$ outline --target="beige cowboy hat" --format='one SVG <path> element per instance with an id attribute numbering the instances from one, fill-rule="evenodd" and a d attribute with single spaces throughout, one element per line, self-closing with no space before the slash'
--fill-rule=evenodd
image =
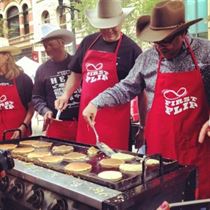
<path id="1" fill-rule="evenodd" d="M 0 53 L 3 52 L 9 52 L 13 55 L 16 55 L 20 53 L 21 51 L 18 47 L 12 46 L 10 45 L 8 39 L 3 37 L 0 37 Z"/>
<path id="2" fill-rule="evenodd" d="M 182 1 L 178 0 L 166 0 L 158 3 L 153 8 L 151 16 L 146 16 L 148 17 L 143 19 L 147 21 L 145 21 L 144 23 L 145 27 L 143 29 L 141 23 L 142 21 L 140 16 L 138 20 L 137 19 L 137 33 L 139 38 L 144 41 L 153 42 L 158 42 L 163 40 L 179 32 L 186 30 L 192 25 L 202 20 L 202 18 L 200 18 L 186 22 L 185 19 L 185 11 L 184 4 Z M 139 28 L 138 26 L 138 22 L 139 20 Z"/>
<path id="3" fill-rule="evenodd" d="M 74 34 L 68 30 L 59 28 L 58 26 L 52 24 L 46 23 L 41 26 L 40 34 L 40 38 L 39 39 L 36 43 L 39 43 L 44 41 L 45 40 L 53 38 L 62 38 L 60 39 L 64 40 L 65 44 L 67 44 L 73 41 L 74 39 Z"/>
<path id="4" fill-rule="evenodd" d="M 126 16 L 132 12 L 134 8 L 133 7 L 129 8 L 122 8 L 121 5 L 121 1 L 119 0 L 99 0 L 97 5 L 96 9 L 90 9 L 86 10 L 86 15 L 90 23 L 93 27 L 102 29 L 107 28 L 111 28 L 119 25 L 124 20 Z"/>

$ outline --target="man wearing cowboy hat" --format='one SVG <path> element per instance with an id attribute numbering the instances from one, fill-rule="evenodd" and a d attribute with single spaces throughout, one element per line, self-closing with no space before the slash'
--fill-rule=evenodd
<path id="1" fill-rule="evenodd" d="M 122 23 L 125 18 L 134 8 L 121 8 L 121 0 L 99 0 L 96 9 L 90 9 L 86 11 L 86 16 L 93 27 L 100 29 L 100 33 L 95 33 L 88 36 L 81 43 L 69 67 L 73 72 L 70 76 L 67 82 L 64 94 L 56 101 L 55 105 L 57 109 L 64 109 L 67 103 L 67 99 L 72 93 L 82 80 L 82 93 L 80 107 L 80 111 L 77 137 L 77 141 L 84 143 L 95 144 L 96 141 L 93 130 L 88 127 L 81 114 L 82 111 L 89 102 L 92 99 L 101 92 L 117 83 L 120 80 L 124 79 L 134 64 L 136 59 L 141 52 L 141 48 L 129 38 L 121 32 Z M 98 116 L 98 122 L 96 126 L 101 139 L 106 143 L 113 148 L 124 149 L 128 149 L 130 109 L 130 104 L 128 103 L 119 107 L 103 110 Z"/>
<path id="2" fill-rule="evenodd" d="M 47 54 L 50 58 L 38 68 L 35 78 L 35 82 L 33 94 L 33 103 L 36 110 L 40 115 L 44 116 L 44 122 L 46 130 L 46 135 L 50 137 L 75 140 L 76 136 L 77 126 L 77 122 L 79 109 L 80 91 L 79 89 L 75 91 L 71 98 L 68 98 L 68 105 L 66 110 L 61 114 L 59 119 L 62 121 L 55 120 L 56 115 L 57 111 L 54 107 L 54 102 L 58 97 L 62 95 L 65 83 L 70 72 L 68 68 L 68 64 L 71 60 L 72 56 L 65 51 L 65 45 L 73 41 L 74 35 L 69 31 L 65 29 L 61 29 L 55 25 L 49 24 L 43 24 L 41 27 L 41 37 L 40 41 L 43 45 Z"/>
<path id="3" fill-rule="evenodd" d="M 208 126 L 207 122 L 209 115 L 210 93 L 210 41 L 191 37 L 187 33 L 188 28 L 202 19 L 198 19 L 187 22 L 185 20 L 184 5 L 182 1 L 175 0 L 173 1 L 161 1 L 154 6 L 151 17 L 144 18 L 140 18 L 138 25 L 140 26 L 139 37 L 142 40 L 154 43 L 153 47 L 143 53 L 138 57 L 134 66 L 127 77 L 112 88 L 107 90 L 92 100 L 83 112 L 83 116 L 91 123 L 94 123 L 95 117 L 97 122 L 96 112 L 100 108 L 109 107 L 126 103 L 138 94 L 145 89 L 147 94 L 147 98 L 148 110 L 145 135 L 147 143 L 147 154 L 159 153 L 166 158 L 177 159 L 180 164 L 190 164 L 198 167 L 198 198 L 205 198 L 210 197 L 210 183 L 209 179 L 210 167 L 210 138 L 206 135 Z"/>

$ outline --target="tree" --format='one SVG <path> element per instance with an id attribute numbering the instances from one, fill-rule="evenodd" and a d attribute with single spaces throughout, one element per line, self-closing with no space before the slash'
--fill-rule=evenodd
<path id="1" fill-rule="evenodd" d="M 133 7 L 135 8 L 133 12 L 126 19 L 123 25 L 123 29 L 122 29 L 124 33 L 136 41 L 140 42 L 136 37 L 136 31 L 135 27 L 137 18 L 141 15 L 147 14 L 151 14 L 151 10 L 154 4 L 158 2 L 160 0 L 122 0 L 122 6 L 125 7 Z M 81 34 L 82 36 L 83 37 L 98 30 L 93 28 L 89 23 L 86 17 L 85 16 L 85 10 L 89 8 L 95 8 L 96 4 L 98 0 L 85 0 L 77 1 L 69 0 L 69 4 L 70 4 L 76 8 L 79 12 L 75 15 L 75 20 L 73 21 L 73 25 L 75 28 L 77 33 Z"/>

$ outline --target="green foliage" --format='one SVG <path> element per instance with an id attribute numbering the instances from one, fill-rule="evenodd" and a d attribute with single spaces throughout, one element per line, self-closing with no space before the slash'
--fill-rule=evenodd
<path id="1" fill-rule="evenodd" d="M 152 8 L 155 3 L 159 1 L 160 0 L 122 0 L 122 6 L 125 7 L 133 7 L 135 8 L 133 12 L 127 17 L 123 25 L 123 27 L 122 31 L 127 35 L 133 39 L 140 44 L 141 44 L 138 39 L 137 41 L 136 34 L 136 22 L 138 17 L 145 14 L 150 14 Z M 97 0 L 80 0 L 79 3 L 74 1 L 75 0 L 69 0 L 69 4 L 75 7 L 80 12 L 75 12 L 75 19 L 73 24 L 74 24 L 76 31 L 77 34 L 82 34 L 82 38 L 88 34 L 90 34 L 98 30 L 92 27 L 85 16 L 85 10 L 88 9 L 95 8 L 96 6 Z"/>
<path id="2" fill-rule="evenodd" d="M 74 25 L 76 29 L 76 32 L 81 33 L 83 37 L 94 32 L 95 31 L 97 31 L 97 29 L 93 28 L 89 23 L 85 15 L 86 8 L 87 9 L 95 8 L 96 2 L 96 0 L 82 0 L 78 3 L 75 2 L 71 4 L 76 8 L 74 9 L 79 10 L 76 12 L 75 10 L 75 18 Z"/>

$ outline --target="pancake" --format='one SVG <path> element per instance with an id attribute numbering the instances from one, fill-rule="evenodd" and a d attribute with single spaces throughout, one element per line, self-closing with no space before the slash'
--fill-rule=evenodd
<path id="1" fill-rule="evenodd" d="M 15 144 L 0 144 L 0 150 L 12 150 L 16 148 L 18 146 Z"/>
<path id="2" fill-rule="evenodd" d="M 116 159 L 127 161 L 130 161 L 134 159 L 136 157 L 134 156 L 129 154 L 123 153 L 113 153 L 115 154 L 111 155 L 111 158 Z"/>
<path id="3" fill-rule="evenodd" d="M 51 153 L 46 151 L 37 151 L 30 153 L 26 156 L 30 159 L 35 158 L 39 158 L 47 156 L 51 156 Z"/>
<path id="4" fill-rule="evenodd" d="M 24 154 L 22 155 L 30 153 L 34 151 L 34 148 L 32 147 L 19 147 L 12 150 L 13 155 L 14 154 Z"/>
<path id="5" fill-rule="evenodd" d="M 110 181 L 118 181 L 122 179 L 122 173 L 118 171 L 102 171 L 104 172 L 100 172 L 98 175 L 99 178 L 104 179 Z"/>
<path id="6" fill-rule="evenodd" d="M 96 154 L 100 151 L 99 150 L 92 146 L 87 150 L 87 152 L 88 156 L 92 157 L 96 155 L 98 155 Z"/>
<path id="7" fill-rule="evenodd" d="M 111 158 L 106 158 L 108 159 L 103 159 L 99 162 L 102 167 L 105 168 L 119 168 L 120 164 L 123 164 L 124 162 L 124 160 L 113 159 Z"/>
<path id="8" fill-rule="evenodd" d="M 142 165 L 140 164 L 121 164 L 119 167 L 120 171 L 127 174 L 132 174 L 141 173 L 142 171 Z"/>
<path id="9" fill-rule="evenodd" d="M 53 154 L 65 154 L 73 151 L 74 149 L 74 147 L 69 145 L 61 145 L 59 146 L 53 146 L 52 151 Z"/>
<path id="10" fill-rule="evenodd" d="M 25 141 L 21 141 L 20 140 L 19 145 L 24 146 L 32 146 L 32 144 L 33 144 L 41 141 L 38 140 L 23 140 Z"/>
<path id="11" fill-rule="evenodd" d="M 159 164 L 159 160 L 153 159 L 149 159 L 145 161 L 146 165 L 152 166 L 150 165 L 155 165 Z"/>
<path id="12" fill-rule="evenodd" d="M 91 171 L 92 167 L 92 165 L 88 163 L 80 162 L 74 162 L 72 163 L 68 163 L 70 164 L 66 165 L 64 169 L 68 172 L 75 173 L 86 173 Z"/>
<path id="13" fill-rule="evenodd" d="M 87 159 L 87 155 L 82 153 L 76 152 L 72 152 L 67 154 L 66 154 L 63 156 L 65 161 L 85 161 Z"/>
<path id="14" fill-rule="evenodd" d="M 63 161 L 63 156 L 46 156 L 38 158 L 39 161 L 43 163 L 52 163 L 55 164 L 53 163 L 57 164 Z"/>

